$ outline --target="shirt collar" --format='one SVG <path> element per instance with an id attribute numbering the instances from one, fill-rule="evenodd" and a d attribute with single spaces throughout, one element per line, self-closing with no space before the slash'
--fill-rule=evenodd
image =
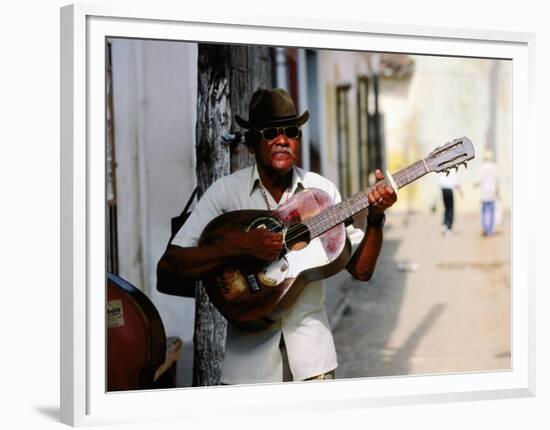
<path id="1" fill-rule="evenodd" d="M 304 171 L 294 166 L 292 172 L 292 180 L 290 192 L 290 195 L 294 195 L 298 190 L 305 188 L 303 182 Z M 258 169 L 256 163 L 254 163 L 251 172 L 250 180 L 249 185 L 249 196 L 258 187 L 261 181 L 259 175 Z"/>

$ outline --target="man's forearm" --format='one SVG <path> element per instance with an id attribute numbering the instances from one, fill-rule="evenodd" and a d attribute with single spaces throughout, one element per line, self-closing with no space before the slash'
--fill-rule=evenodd
<path id="1" fill-rule="evenodd" d="M 173 291 L 174 285 L 194 284 L 195 280 L 199 279 L 209 272 L 219 269 L 228 264 L 251 260 L 268 262 L 277 258 L 283 246 L 281 234 L 267 231 L 263 229 L 254 229 L 248 232 L 236 231 L 228 231 L 217 236 L 215 244 L 204 245 L 197 247 L 189 247 L 169 246 L 159 263 L 157 267 L 157 288 L 161 291 Z"/>
<path id="2" fill-rule="evenodd" d="M 346 267 L 349 273 L 355 278 L 362 281 L 368 281 L 372 277 L 382 245 L 383 239 L 383 231 L 382 227 L 367 226 L 364 237 L 357 249 L 349 261 Z"/>
<path id="3" fill-rule="evenodd" d="M 234 257 L 231 249 L 213 245 L 200 247 L 189 247 L 185 248 L 177 246 L 170 245 L 165 253 L 157 265 L 157 288 L 161 291 L 174 291 L 175 286 L 182 286 L 181 288 L 192 284 L 210 271 L 217 269 L 228 262 Z"/>

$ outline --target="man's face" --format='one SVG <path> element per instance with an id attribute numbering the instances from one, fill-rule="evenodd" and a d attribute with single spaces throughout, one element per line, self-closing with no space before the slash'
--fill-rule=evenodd
<path id="1" fill-rule="evenodd" d="M 258 134 L 258 139 L 254 145 L 254 150 L 257 162 L 260 165 L 268 172 L 279 175 L 284 174 L 291 170 L 294 165 L 297 161 L 299 153 L 299 132 L 297 137 L 289 137 L 285 134 L 295 135 L 296 133 L 290 132 L 286 132 L 280 127 L 276 137 L 272 139 L 266 139 Z"/>

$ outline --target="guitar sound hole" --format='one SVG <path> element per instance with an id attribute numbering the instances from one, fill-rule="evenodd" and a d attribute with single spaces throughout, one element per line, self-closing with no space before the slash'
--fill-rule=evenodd
<path id="1" fill-rule="evenodd" d="M 284 236 L 286 250 L 298 250 L 304 248 L 310 242 L 310 232 L 306 225 L 299 223 L 290 225 L 286 228 L 285 237 Z M 283 232 L 286 226 L 282 221 L 274 217 L 261 217 L 254 220 L 246 229 L 246 231 L 259 228 L 263 228 L 273 232 Z M 285 254 L 285 250 L 282 251 L 281 257 Z"/>
<path id="2" fill-rule="evenodd" d="M 287 249 L 294 250 L 298 250 L 302 249 L 307 246 L 310 240 L 310 232 L 306 225 L 301 223 L 297 223 L 288 227 L 285 237 L 285 241 Z"/>
<path id="3" fill-rule="evenodd" d="M 254 229 L 258 229 L 261 228 L 266 229 L 273 232 L 283 232 L 284 225 L 279 219 L 272 217 L 261 217 L 254 220 L 246 229 L 246 231 L 250 231 Z"/>
<path id="4" fill-rule="evenodd" d="M 269 216 L 264 217 L 260 217 L 251 222 L 245 229 L 246 232 L 250 231 L 254 229 L 265 229 L 269 231 L 278 233 L 282 233 L 285 227 L 283 222 L 277 218 Z M 286 252 L 284 246 L 278 258 L 282 258 Z M 258 268 L 249 268 L 250 272 L 253 273 L 257 272 Z M 251 292 L 256 292 L 260 290 L 253 287 L 255 286 L 251 286 Z M 249 278 L 249 287 L 251 281 Z"/>

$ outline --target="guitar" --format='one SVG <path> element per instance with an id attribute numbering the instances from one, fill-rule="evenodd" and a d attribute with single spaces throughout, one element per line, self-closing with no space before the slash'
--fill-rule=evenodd
<path id="1" fill-rule="evenodd" d="M 254 330 L 265 328 L 280 318 L 283 311 L 293 304 L 303 289 L 309 282 L 331 276 L 344 268 L 350 257 L 351 246 L 347 237 L 344 221 L 369 206 L 368 195 L 372 188 L 368 188 L 333 206 L 329 195 L 319 189 L 309 188 L 301 191 L 274 210 L 240 210 L 225 213 L 212 220 L 204 229 L 199 240 L 199 246 L 214 244 L 230 231 L 249 231 L 260 227 L 283 234 L 284 249 L 278 259 L 268 264 L 251 261 L 225 267 L 206 276 L 203 281 L 208 296 L 224 317 L 238 327 Z M 425 158 L 392 175 L 387 171 L 385 179 L 377 184 L 390 184 L 396 191 L 430 172 L 449 172 L 451 168 L 456 168 L 474 158 L 474 148 L 468 137 L 461 137 L 435 149 Z"/>

